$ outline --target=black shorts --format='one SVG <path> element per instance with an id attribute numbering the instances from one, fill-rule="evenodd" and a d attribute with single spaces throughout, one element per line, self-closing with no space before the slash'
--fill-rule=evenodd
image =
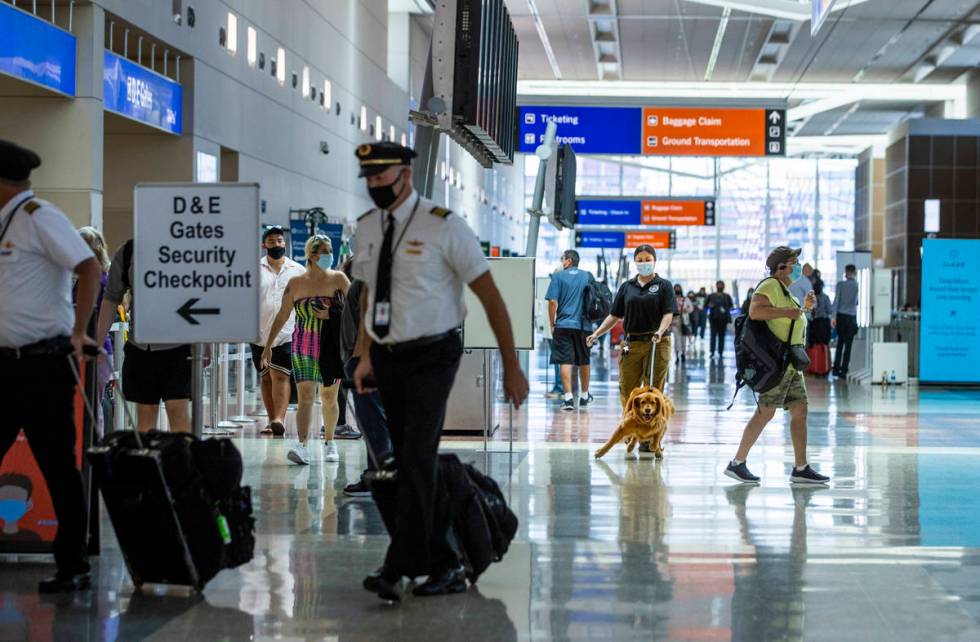
<path id="1" fill-rule="evenodd" d="M 128 401 L 141 404 L 157 404 L 162 400 L 189 399 L 191 395 L 191 350 L 189 345 L 163 350 L 144 350 L 127 343 L 124 350 L 125 356 L 122 373 L 123 396 Z"/>
<path id="2" fill-rule="evenodd" d="M 272 355 L 270 367 L 263 369 L 261 366 L 261 358 L 264 347 L 256 344 L 251 344 L 251 355 L 253 364 L 255 368 L 259 373 L 260 377 L 264 377 L 270 368 L 278 371 L 288 376 L 291 374 L 291 342 L 286 343 L 272 348 Z"/>
<path id="3" fill-rule="evenodd" d="M 586 366 L 590 365 L 590 350 L 585 340 L 589 334 L 588 331 L 564 328 L 555 328 L 553 337 L 550 363 L 563 365 Z"/>

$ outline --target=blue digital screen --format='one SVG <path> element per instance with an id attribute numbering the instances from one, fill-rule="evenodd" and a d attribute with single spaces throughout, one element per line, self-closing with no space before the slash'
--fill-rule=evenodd
<path id="1" fill-rule="evenodd" d="M 642 138 L 642 107 L 582 107 L 560 106 L 521 106 L 520 111 L 520 152 L 533 153 L 543 140 L 548 121 L 554 120 L 557 125 L 556 137 L 558 143 L 569 143 L 576 153 L 609 154 L 640 154 Z"/>
<path id="2" fill-rule="evenodd" d="M 38 84 L 71 96 L 75 96 L 76 52 L 76 37 L 48 23 L 5 3 L 0 3 L 0 72 Z"/>
<path id="3" fill-rule="evenodd" d="M 182 89 L 181 85 L 161 75 L 108 51 L 104 51 L 104 109 L 174 134 L 182 134 Z"/>
<path id="4" fill-rule="evenodd" d="M 577 201 L 577 224 L 582 225 L 619 225 L 628 226 L 641 224 L 641 200 L 632 201 L 618 200 L 597 200 L 585 199 Z"/>
<path id="5" fill-rule="evenodd" d="M 626 247 L 624 232 L 608 231 L 580 231 L 576 233 L 576 246 L 580 248 L 592 248 L 621 249 Z"/>
<path id="6" fill-rule="evenodd" d="M 305 265 L 305 245 L 310 236 L 308 223 L 302 219 L 295 219 L 290 221 L 290 247 L 293 260 Z M 333 267 L 337 268 L 337 259 L 342 246 L 343 224 L 320 224 L 317 228 L 317 233 L 325 235 L 330 238 L 333 252 Z"/>
<path id="7" fill-rule="evenodd" d="M 922 249 L 921 314 L 920 331 L 920 380 L 924 382 L 951 383 L 980 383 L 980 267 L 980 240 L 942 239 L 924 239 Z"/>

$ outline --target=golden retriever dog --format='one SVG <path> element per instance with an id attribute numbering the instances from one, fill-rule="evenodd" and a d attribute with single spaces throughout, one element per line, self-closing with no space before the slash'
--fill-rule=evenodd
<path id="1" fill-rule="evenodd" d="M 621 423 L 605 445 L 595 452 L 595 458 L 601 458 L 616 444 L 623 440 L 627 441 L 627 454 L 631 453 L 636 445 L 641 442 L 649 442 L 657 460 L 663 458 L 662 440 L 666 432 L 668 419 L 674 414 L 674 405 L 658 388 L 643 386 L 633 390 L 628 398 Z"/>

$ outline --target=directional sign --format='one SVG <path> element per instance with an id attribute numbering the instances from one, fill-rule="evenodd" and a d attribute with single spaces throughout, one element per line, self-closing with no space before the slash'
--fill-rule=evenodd
<path id="1" fill-rule="evenodd" d="M 752 156 L 785 155 L 785 112 L 781 110 L 726 108 L 681 108 L 645 107 L 643 115 L 643 154 L 670 156 L 688 155 L 693 156 Z"/>
<path id="2" fill-rule="evenodd" d="M 710 199 L 598 199 L 583 198 L 577 201 L 578 225 L 612 225 L 623 226 L 646 225 L 675 227 L 680 226 L 714 226 L 716 221 L 715 201 Z"/>
<path id="3" fill-rule="evenodd" d="M 259 186 L 253 183 L 138 184 L 135 189 L 134 262 L 134 293 L 137 309 L 134 319 L 134 339 L 144 343 L 256 342 L 259 338 Z"/>
<path id="4" fill-rule="evenodd" d="M 657 249 L 674 249 L 676 245 L 676 233 L 671 230 L 641 231 L 606 231 L 578 230 L 575 235 L 576 247 L 583 248 L 593 248 L 614 249 L 633 248 L 647 243 Z"/>
<path id="5" fill-rule="evenodd" d="M 613 154 L 639 154 L 641 132 L 641 107 L 522 106 L 520 110 L 520 152 L 533 153 L 543 140 L 548 122 L 553 121 L 557 124 L 556 142 L 570 144 L 576 153 Z"/>

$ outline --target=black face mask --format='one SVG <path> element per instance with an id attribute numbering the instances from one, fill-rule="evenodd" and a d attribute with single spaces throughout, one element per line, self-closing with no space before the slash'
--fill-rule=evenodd
<path id="1" fill-rule="evenodd" d="M 282 258 L 285 254 L 286 249 L 283 247 L 273 247 L 271 248 L 267 248 L 267 254 L 270 259 L 277 260 Z"/>
<path id="2" fill-rule="evenodd" d="M 373 201 L 379 208 L 387 210 L 401 195 L 401 190 L 397 195 L 394 189 L 394 185 L 399 181 L 400 176 L 390 184 L 376 187 L 368 187 L 369 195 Z"/>

